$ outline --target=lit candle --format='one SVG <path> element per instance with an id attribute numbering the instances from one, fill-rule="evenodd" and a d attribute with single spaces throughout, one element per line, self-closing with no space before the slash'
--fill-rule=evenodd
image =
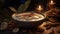
<path id="1" fill-rule="evenodd" d="M 55 4 L 53 0 L 51 0 L 50 3 L 50 5 L 54 5 Z"/>
<path id="2" fill-rule="evenodd" d="M 54 9 L 55 7 L 54 3 L 55 4 L 56 3 L 52 0 L 48 3 L 48 9 Z"/>
<path id="3" fill-rule="evenodd" d="M 40 4 L 37 8 L 38 11 L 41 11 L 43 9 L 41 5 Z"/>

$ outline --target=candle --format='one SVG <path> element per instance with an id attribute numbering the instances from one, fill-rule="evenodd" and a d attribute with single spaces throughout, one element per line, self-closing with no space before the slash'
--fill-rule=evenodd
<path id="1" fill-rule="evenodd" d="M 41 5 L 40 4 L 37 8 L 38 11 L 41 11 L 43 9 Z"/>
<path id="2" fill-rule="evenodd" d="M 48 3 L 48 9 L 51 10 L 49 9 L 54 9 L 55 8 L 55 4 L 54 6 L 55 2 L 52 0 Z"/>
<path id="3" fill-rule="evenodd" d="M 50 3 L 50 5 L 54 5 L 55 4 L 53 0 L 51 0 Z"/>
<path id="4" fill-rule="evenodd" d="M 43 9 L 41 5 L 39 5 L 37 6 L 35 11 L 38 13 L 42 13 Z"/>

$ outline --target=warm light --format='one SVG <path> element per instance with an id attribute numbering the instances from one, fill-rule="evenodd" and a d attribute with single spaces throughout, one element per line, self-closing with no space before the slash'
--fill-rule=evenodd
<path id="1" fill-rule="evenodd" d="M 47 28 L 43 27 L 47 24 L 46 22 L 42 22 L 44 23 L 37 27 L 43 29 L 45 30 Z"/>
<path id="2" fill-rule="evenodd" d="M 51 0 L 50 3 L 52 5 L 55 3 L 53 2 L 55 1 Z"/>
<path id="3" fill-rule="evenodd" d="M 43 10 L 42 9 L 42 6 L 40 4 L 37 9 L 39 11 Z"/>

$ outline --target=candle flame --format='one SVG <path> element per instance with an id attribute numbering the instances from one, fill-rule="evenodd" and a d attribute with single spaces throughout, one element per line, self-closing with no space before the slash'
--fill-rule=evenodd
<path id="1" fill-rule="evenodd" d="M 42 6 L 40 4 L 37 9 L 37 10 L 41 11 L 42 10 Z"/>
<path id="2" fill-rule="evenodd" d="M 51 0 L 50 3 L 52 5 L 55 3 L 53 2 L 55 1 Z"/>

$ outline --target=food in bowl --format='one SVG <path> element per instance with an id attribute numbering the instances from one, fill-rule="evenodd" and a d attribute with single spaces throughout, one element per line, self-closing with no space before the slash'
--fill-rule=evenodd
<path id="1" fill-rule="evenodd" d="M 43 15 L 35 13 L 31 13 L 29 12 L 27 13 L 26 13 L 14 14 L 12 16 L 13 19 L 20 21 L 28 21 L 26 22 L 33 21 L 37 21 L 41 20 L 45 18 Z"/>

